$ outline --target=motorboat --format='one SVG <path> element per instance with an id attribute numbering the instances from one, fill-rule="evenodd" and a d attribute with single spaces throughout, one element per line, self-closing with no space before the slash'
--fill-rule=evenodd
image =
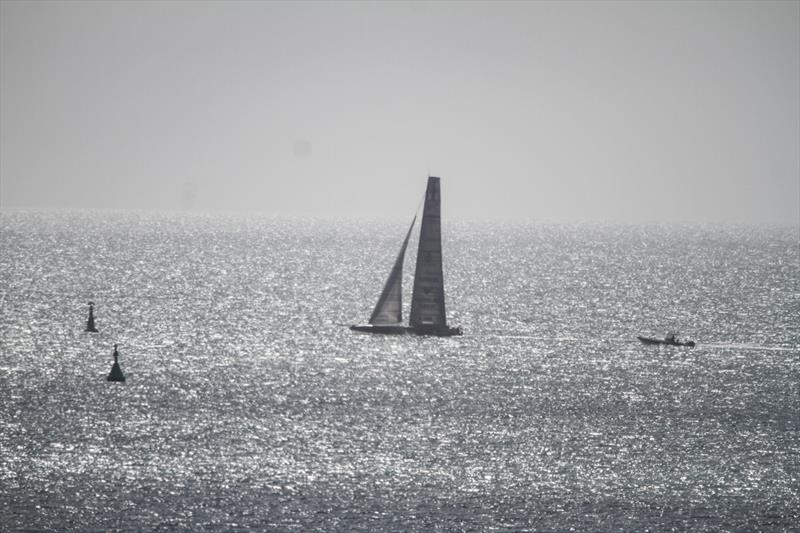
<path id="1" fill-rule="evenodd" d="M 660 339 L 638 336 L 637 337 L 643 344 L 652 345 L 665 345 L 674 346 L 695 347 L 695 341 L 680 341 L 674 333 L 668 333 L 664 339 Z"/>

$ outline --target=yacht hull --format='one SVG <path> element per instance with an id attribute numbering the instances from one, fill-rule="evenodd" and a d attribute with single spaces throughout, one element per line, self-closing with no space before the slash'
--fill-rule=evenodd
<path id="1" fill-rule="evenodd" d="M 350 326 L 350 330 L 368 333 L 381 334 L 403 334 L 407 333 L 407 327 L 400 325 L 395 326 L 393 325 L 368 325 L 354 325 Z"/>
<path id="2" fill-rule="evenodd" d="M 408 326 L 396 325 L 367 325 L 354 325 L 350 326 L 350 330 L 367 333 L 396 335 L 401 334 L 407 334 L 429 336 L 458 336 L 463 334 L 460 327 L 448 327 L 441 328 L 435 327 L 417 328 Z"/>

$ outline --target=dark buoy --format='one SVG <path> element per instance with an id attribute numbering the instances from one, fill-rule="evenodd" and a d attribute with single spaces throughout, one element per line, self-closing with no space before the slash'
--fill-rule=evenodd
<path id="1" fill-rule="evenodd" d="M 114 354 L 113 352 L 114 362 L 110 372 L 107 377 L 107 381 L 114 382 L 125 382 L 125 378 L 122 372 L 118 362 L 118 356 L 119 356 L 116 343 L 114 346 Z"/>
<path id="2" fill-rule="evenodd" d="M 94 303 L 89 301 L 89 314 L 86 327 L 86 332 L 96 332 L 98 331 L 95 326 L 94 316 L 93 311 Z"/>

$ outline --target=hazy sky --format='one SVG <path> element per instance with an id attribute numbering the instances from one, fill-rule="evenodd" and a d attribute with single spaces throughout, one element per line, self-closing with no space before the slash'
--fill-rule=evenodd
<path id="1" fill-rule="evenodd" d="M 264 211 L 268 213 L 411 217 L 422 195 L 427 174 L 441 175 L 446 218 L 528 218 L 549 221 L 800 223 L 800 2 L 398 2 L 17 2 L 2 0 L 0 7 L 0 205 L 4 207 L 77 207 Z"/>

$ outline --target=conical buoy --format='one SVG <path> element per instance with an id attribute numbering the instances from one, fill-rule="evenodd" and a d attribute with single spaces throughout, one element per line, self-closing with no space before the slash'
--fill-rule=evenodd
<path id="1" fill-rule="evenodd" d="M 122 372 L 118 362 L 118 356 L 119 356 L 116 343 L 114 346 L 114 354 L 113 352 L 114 362 L 110 372 L 107 377 L 107 381 L 116 382 L 125 382 L 125 378 Z"/>
<path id="2" fill-rule="evenodd" d="M 89 314 L 86 327 L 86 332 L 96 332 L 98 331 L 95 326 L 94 316 L 93 311 L 94 303 L 89 301 Z"/>

